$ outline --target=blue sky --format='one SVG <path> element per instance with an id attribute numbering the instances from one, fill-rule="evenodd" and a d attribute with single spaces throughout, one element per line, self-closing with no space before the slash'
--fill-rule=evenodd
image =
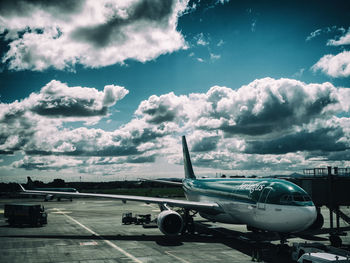
<path id="1" fill-rule="evenodd" d="M 138 0 L 128 1 L 108 0 L 97 3 L 89 0 L 38 2 L 22 1 L 2 1 L 0 8 L 1 57 L 0 88 L 1 111 L 0 120 L 0 181 L 23 180 L 28 175 L 47 181 L 57 177 L 72 181 L 80 177 L 87 180 L 114 180 L 120 178 L 182 176 L 180 135 L 187 135 L 198 174 L 212 175 L 218 172 L 229 174 L 266 174 L 299 172 L 304 168 L 331 165 L 348 166 L 350 158 L 349 80 L 350 72 L 350 25 L 349 21 L 350 5 L 347 1 L 174 1 Z"/>

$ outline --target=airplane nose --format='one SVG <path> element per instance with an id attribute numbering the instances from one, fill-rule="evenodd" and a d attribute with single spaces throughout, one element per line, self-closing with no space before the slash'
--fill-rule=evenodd
<path id="1" fill-rule="evenodd" d="M 311 226 L 316 219 L 317 217 L 317 211 L 315 206 L 309 206 L 305 207 L 300 207 L 299 214 L 299 218 L 300 226 L 301 226 L 299 231 L 302 231 L 306 229 Z"/>

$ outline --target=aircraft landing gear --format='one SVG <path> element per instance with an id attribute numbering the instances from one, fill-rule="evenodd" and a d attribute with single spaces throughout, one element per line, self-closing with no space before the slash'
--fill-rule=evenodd
<path id="1" fill-rule="evenodd" d="M 187 233 L 192 234 L 196 233 L 195 232 L 195 229 L 193 217 L 195 216 L 197 212 L 190 214 L 190 210 L 186 209 L 185 208 L 183 215 L 184 226 L 183 227 L 181 235 L 182 233 L 182 235 Z"/>
<path id="2" fill-rule="evenodd" d="M 288 254 L 290 250 L 290 248 L 287 243 L 287 236 L 283 235 L 284 234 L 279 234 L 280 239 L 280 243 L 277 247 L 278 254 L 282 255 L 283 254 Z"/>
<path id="3" fill-rule="evenodd" d="M 251 261 L 256 262 L 262 262 L 262 251 L 258 248 L 254 248 L 252 252 L 252 257 Z"/>

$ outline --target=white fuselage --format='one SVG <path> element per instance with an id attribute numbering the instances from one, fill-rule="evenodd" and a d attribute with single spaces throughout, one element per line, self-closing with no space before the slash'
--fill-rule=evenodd
<path id="1" fill-rule="evenodd" d="M 304 206 L 282 205 L 263 203 L 258 203 L 254 204 L 232 200 L 227 200 L 227 198 L 213 197 L 197 194 L 188 194 L 187 192 L 186 196 L 188 200 L 206 202 L 217 202 L 223 209 L 225 212 L 217 215 L 212 215 L 204 213 L 200 213 L 203 217 L 212 221 L 234 224 L 245 224 L 260 229 L 270 231 L 286 233 L 300 232 L 306 229 L 315 221 L 317 214 L 315 206 Z"/>

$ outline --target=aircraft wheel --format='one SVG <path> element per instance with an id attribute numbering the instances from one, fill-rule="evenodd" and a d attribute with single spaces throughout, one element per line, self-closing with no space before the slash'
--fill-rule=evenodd
<path id="1" fill-rule="evenodd" d="M 193 222 L 189 224 L 188 223 L 187 229 L 189 233 L 193 235 L 195 232 L 195 227 Z"/>
<path id="2" fill-rule="evenodd" d="M 341 247 L 342 245 L 342 241 L 340 237 L 336 235 L 331 235 L 329 238 L 331 245 L 335 247 Z"/>
<path id="3" fill-rule="evenodd" d="M 290 247 L 286 244 L 280 244 L 279 246 L 278 244 L 277 250 L 277 254 L 282 255 L 288 255 L 290 251 Z"/>

